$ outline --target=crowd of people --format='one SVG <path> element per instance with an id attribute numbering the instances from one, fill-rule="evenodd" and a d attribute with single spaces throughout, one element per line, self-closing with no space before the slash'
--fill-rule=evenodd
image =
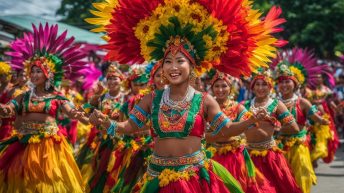
<path id="1" fill-rule="evenodd" d="M 156 192 L 253 193 L 284 193 L 295 192 L 310 193 L 312 186 L 318 184 L 314 170 L 321 158 L 326 163 L 332 162 L 339 145 L 339 131 L 343 131 L 342 121 L 343 91 L 342 72 L 339 68 L 334 72 L 333 67 L 319 60 L 311 50 L 298 48 L 280 49 L 287 41 L 275 39 L 274 34 L 283 30 L 278 26 L 285 22 L 278 7 L 273 7 L 264 19 L 260 19 L 260 12 L 245 1 L 223 1 L 124 0 L 119 2 L 106 0 L 94 4 L 93 17 L 85 20 L 96 27 L 93 31 L 105 33 L 107 56 L 101 70 L 89 65 L 73 38 L 67 38 L 67 32 L 59 33 L 57 25 L 41 24 L 12 42 L 6 57 L 11 59 L 0 63 L 0 192 L 79 192 L 152 193 Z"/>

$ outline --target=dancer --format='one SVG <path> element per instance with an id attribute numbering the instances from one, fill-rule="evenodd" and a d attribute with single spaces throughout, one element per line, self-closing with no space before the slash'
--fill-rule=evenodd
<path id="1" fill-rule="evenodd" d="M 10 138 L 0 143 L 0 192 L 84 192 L 84 187 L 81 175 L 73 157 L 72 149 L 64 137 L 59 132 L 56 122 L 56 115 L 60 110 L 71 117 L 87 123 L 88 119 L 84 115 L 73 108 L 71 103 L 56 90 L 64 76 L 65 78 L 78 77 L 77 70 L 82 68 L 84 63 L 78 60 L 85 57 L 72 45 L 74 38 L 66 39 L 66 31 L 58 36 L 58 25 L 49 26 L 47 23 L 44 27 L 40 24 L 38 28 L 33 24 L 33 34 L 29 33 L 25 34 L 23 40 L 26 43 L 22 45 L 11 45 L 12 50 L 8 54 L 12 56 L 12 63 L 19 65 L 24 65 L 25 72 L 29 75 L 31 83 L 35 86 L 30 91 L 20 95 L 6 105 L 1 105 L 0 112 L 0 117 L 11 117 L 17 114 L 22 116 L 21 127 L 15 129 L 17 134 Z"/>
<path id="2" fill-rule="evenodd" d="M 310 193 L 312 184 L 316 184 L 316 176 L 311 162 L 309 146 L 307 138 L 307 129 L 306 122 L 308 118 L 323 125 L 327 125 L 328 121 L 324 119 L 317 114 L 316 106 L 312 106 L 308 100 L 302 97 L 297 95 L 299 87 L 303 85 L 313 85 L 314 77 L 319 70 L 319 68 L 313 55 L 310 51 L 297 48 L 280 52 L 272 65 L 277 65 L 275 70 L 277 75 L 278 90 L 280 95 L 279 99 L 283 102 L 294 117 L 300 129 L 300 132 L 294 135 L 286 135 L 282 133 L 279 133 L 278 139 L 281 143 L 285 152 L 285 156 L 289 163 L 293 172 L 297 183 L 301 188 L 303 193 Z"/>
<path id="3" fill-rule="evenodd" d="M 278 193 L 297 192 L 302 192 L 296 182 L 287 162 L 281 150 L 277 147 L 273 136 L 276 131 L 286 134 L 296 134 L 300 131 L 294 118 L 290 113 L 285 105 L 277 99 L 270 98 L 270 94 L 272 89 L 272 81 L 271 74 L 262 68 L 254 77 L 251 83 L 251 88 L 256 97 L 251 100 L 247 101 L 244 104 L 247 110 L 254 111 L 261 109 L 265 109 L 268 113 L 270 118 L 270 122 L 260 122 L 257 126 L 257 128 L 250 129 L 245 132 L 247 143 L 247 148 L 249 149 L 251 157 L 258 170 L 262 172 L 265 177 L 267 178 Z"/>
<path id="4" fill-rule="evenodd" d="M 115 183 L 112 187 L 113 192 L 122 192 L 124 193 L 130 191 L 137 182 L 143 175 L 146 170 L 146 166 L 145 161 L 152 153 L 151 148 L 153 141 L 149 129 L 148 125 L 141 130 L 139 130 L 134 133 L 126 134 L 122 139 L 125 145 L 125 148 L 120 147 L 116 152 L 120 151 L 123 152 L 122 160 L 118 159 L 118 164 L 120 160 L 121 162 L 116 169 L 116 167 L 112 168 L 111 174 L 114 178 Z M 154 77 L 150 78 L 150 74 L 154 73 L 153 71 L 158 69 L 154 69 L 154 62 L 152 62 L 147 65 L 135 65 L 130 68 L 129 76 L 127 85 L 131 85 L 132 94 L 130 97 L 122 107 L 124 113 L 121 115 L 124 115 L 122 120 L 128 120 L 129 116 L 129 112 L 133 109 L 136 104 L 138 104 L 145 94 L 151 93 L 156 85 L 151 85 L 152 82 L 155 82 Z"/>
<path id="5" fill-rule="evenodd" d="M 330 108 L 334 110 L 337 109 L 335 104 L 329 98 L 333 93 L 329 87 L 324 84 L 324 80 L 328 80 L 330 84 L 334 85 L 334 79 L 326 64 L 322 64 L 317 72 L 313 85 L 309 85 L 310 89 L 306 89 L 305 97 L 310 100 L 313 104 L 317 105 L 317 107 L 321 116 L 329 120 L 329 128 L 322 126 L 324 125 L 315 124 L 313 127 L 313 131 L 315 135 L 315 145 L 311 153 L 311 158 L 313 162 L 314 167 L 317 167 L 317 160 L 322 158 L 325 163 L 329 163 L 333 161 L 335 153 L 339 146 L 339 139 L 335 124 L 333 117 L 333 111 L 331 113 Z"/>
<path id="6" fill-rule="evenodd" d="M 11 78 L 11 67 L 8 63 L 4 62 L 0 62 L 0 104 L 5 104 L 14 98 L 13 97 L 14 92 L 13 86 L 10 82 Z M 0 127 L 0 141 L 1 141 L 7 138 L 12 135 L 13 128 L 15 119 L 15 117 L 9 117 L 5 118 L 1 118 Z"/>
<path id="7" fill-rule="evenodd" d="M 245 193 L 246 192 L 277 192 L 274 188 L 269 185 L 269 183 L 260 172 L 256 170 L 254 165 L 245 146 L 245 135 L 241 135 L 228 138 L 224 137 L 216 141 L 212 142 L 212 134 L 206 134 L 207 143 L 211 142 L 211 147 L 209 149 L 213 154 L 212 160 L 213 159 L 223 165 L 238 181 L 241 185 Z M 236 122 L 243 120 L 247 120 L 251 115 L 242 105 L 231 99 L 231 88 L 232 84 L 230 79 L 231 78 L 221 72 L 211 71 L 210 76 L 212 75 L 210 82 L 211 90 L 222 111 L 232 120 Z"/>
<path id="8" fill-rule="evenodd" d="M 109 162 L 110 155 L 114 147 L 114 142 L 111 138 L 104 136 L 103 128 L 92 127 L 90 131 L 86 142 L 81 148 L 77 156 L 77 162 L 82 172 L 85 183 L 87 183 L 87 188 L 91 188 L 94 186 L 104 186 L 104 184 L 95 184 L 90 187 L 89 181 L 93 176 L 93 181 L 98 181 L 101 175 L 106 179 L 106 170 L 107 162 Z M 120 114 L 120 109 L 124 102 L 125 95 L 121 92 L 121 81 L 123 81 L 125 77 L 115 64 L 111 64 L 108 68 L 105 75 L 106 79 L 106 87 L 104 88 L 101 83 L 98 83 L 98 87 L 95 95 L 91 98 L 89 103 L 83 106 L 88 109 L 98 109 L 105 114 L 109 116 L 114 120 L 119 120 Z"/>
<path id="9" fill-rule="evenodd" d="M 155 141 L 153 154 L 148 163 L 147 173 L 143 178 L 141 192 L 227 192 L 242 192 L 240 186 L 220 164 L 206 159 L 201 149 L 201 140 L 204 134 L 204 126 L 206 121 L 211 122 L 214 129 L 214 134 L 237 135 L 241 133 L 249 126 L 258 120 L 254 117 L 240 123 L 233 123 L 223 114 L 215 100 L 209 95 L 195 91 L 190 85 L 190 75 L 195 73 L 194 68 L 198 72 L 211 67 L 211 63 L 218 69 L 230 74 L 238 76 L 242 74 L 249 75 L 253 67 L 262 66 L 266 63 L 255 59 L 261 56 L 272 56 L 275 49 L 273 45 L 279 42 L 271 36 L 271 32 L 280 31 L 274 27 L 285 20 L 278 19 L 281 10 L 273 8 L 264 21 L 257 19 L 250 22 L 249 18 L 248 13 L 258 16 L 258 12 L 252 10 L 250 6 L 240 1 L 233 3 L 226 1 L 175 1 L 153 1 L 139 0 L 134 2 L 127 0 L 120 1 L 118 9 L 112 14 L 111 24 L 106 27 L 109 43 L 105 46 L 109 51 L 107 57 L 111 60 L 117 60 L 121 63 L 133 63 L 154 60 L 162 60 L 163 75 L 168 80 L 169 88 L 145 95 L 139 103 L 135 105 L 129 116 L 129 121 L 121 122 L 115 122 L 96 110 L 90 118 L 95 124 L 100 123 L 107 128 L 108 134 L 134 132 L 145 126 L 145 122 L 150 118 L 153 126 L 152 133 Z M 257 31 L 246 37 L 240 30 L 251 31 L 253 26 Z M 262 119 L 265 115 L 264 111 L 258 111 L 257 116 Z M 262 45 L 266 45 L 270 49 L 266 50 Z M 125 36 L 127 41 L 122 41 Z"/>
<path id="10" fill-rule="evenodd" d="M 162 79 L 162 63 L 163 62 L 160 61 L 152 63 L 153 65 L 153 67 L 150 73 L 150 77 L 149 84 L 151 88 L 152 91 L 156 90 L 160 90 L 164 89 L 166 83 L 165 80 Z"/>

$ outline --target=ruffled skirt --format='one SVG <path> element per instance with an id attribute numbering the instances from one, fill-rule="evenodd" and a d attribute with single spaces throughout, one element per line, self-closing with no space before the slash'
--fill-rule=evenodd
<path id="1" fill-rule="evenodd" d="M 257 193 L 263 193 L 267 192 L 271 193 L 276 192 L 275 188 L 271 186 L 269 181 L 267 181 L 265 177 L 256 169 L 247 151 L 243 145 L 236 147 L 230 146 L 226 146 L 218 147 L 217 146 L 212 159 L 216 161 L 225 167 L 234 177 L 241 185 L 244 191 L 244 192 Z"/>
<path id="2" fill-rule="evenodd" d="M 52 135 L 50 136 L 45 134 L 37 135 L 32 135 L 28 134 L 23 136 L 14 136 L 0 144 L 0 148 L 1 152 L 0 157 L 0 192 L 7 193 L 21 193 L 19 192 L 35 193 L 39 192 L 44 193 L 48 192 L 67 193 L 80 193 L 84 192 L 84 188 L 83 181 L 76 163 L 73 157 L 72 150 L 64 137 L 57 135 Z"/>
<path id="3" fill-rule="evenodd" d="M 289 193 L 291 192 L 296 193 L 300 193 L 302 192 L 297 183 L 288 164 L 286 159 L 283 154 L 282 151 L 275 146 L 272 146 L 269 148 L 264 149 L 260 148 L 256 149 L 251 146 L 249 149 L 251 157 L 256 167 L 267 179 L 276 190 L 276 192 L 281 193 Z"/>
<path id="4" fill-rule="evenodd" d="M 301 189 L 303 193 L 310 193 L 312 185 L 316 184 L 317 179 L 312 165 L 307 137 L 307 130 L 303 130 L 298 133 L 300 134 L 288 136 L 283 136 L 279 137 L 281 141 L 281 145 L 283 145 L 284 153 L 285 156 L 295 177 L 297 183 Z"/>
<path id="5" fill-rule="evenodd" d="M 143 178 L 135 188 L 133 192 L 142 193 L 196 193 L 242 193 L 243 191 L 240 185 L 228 171 L 220 164 L 215 161 L 208 160 L 207 161 L 200 151 L 188 156 L 166 158 L 153 155 L 149 163 L 147 171 Z"/>
<path id="6" fill-rule="evenodd" d="M 329 152 L 328 145 L 329 141 L 331 141 L 332 137 L 330 127 L 329 125 L 314 125 L 312 131 L 314 133 L 315 137 L 315 143 L 313 147 L 312 146 L 311 156 L 311 160 L 314 161 L 315 161 L 321 158 L 325 158 L 328 157 Z"/>

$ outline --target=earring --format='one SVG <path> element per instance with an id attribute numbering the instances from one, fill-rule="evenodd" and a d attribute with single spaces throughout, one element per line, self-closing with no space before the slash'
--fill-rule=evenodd
<path id="1" fill-rule="evenodd" d="M 51 87 L 50 81 L 48 79 L 45 83 L 45 90 L 48 91 Z"/>
<path id="2" fill-rule="evenodd" d="M 192 70 L 190 74 L 190 79 L 191 83 L 195 83 L 196 79 L 196 74 L 194 70 Z"/>

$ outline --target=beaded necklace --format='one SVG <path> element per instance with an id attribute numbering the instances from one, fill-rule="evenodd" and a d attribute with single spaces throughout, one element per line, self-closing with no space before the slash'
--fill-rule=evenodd
<path id="1" fill-rule="evenodd" d="M 277 107 L 278 101 L 277 99 L 273 99 L 269 98 L 267 102 L 262 106 L 256 107 L 255 104 L 256 104 L 255 99 L 257 98 L 255 98 L 251 101 L 250 108 L 249 108 L 252 112 L 256 112 L 261 109 L 266 109 L 267 111 L 270 115 L 274 112 L 275 112 L 275 111 Z"/>
<path id="2" fill-rule="evenodd" d="M 294 93 L 293 97 L 292 97 L 289 99 L 282 99 L 282 97 L 279 97 L 279 101 L 280 99 L 285 105 L 289 111 L 294 117 L 297 120 L 296 102 L 298 100 L 298 96 L 295 94 Z"/>

